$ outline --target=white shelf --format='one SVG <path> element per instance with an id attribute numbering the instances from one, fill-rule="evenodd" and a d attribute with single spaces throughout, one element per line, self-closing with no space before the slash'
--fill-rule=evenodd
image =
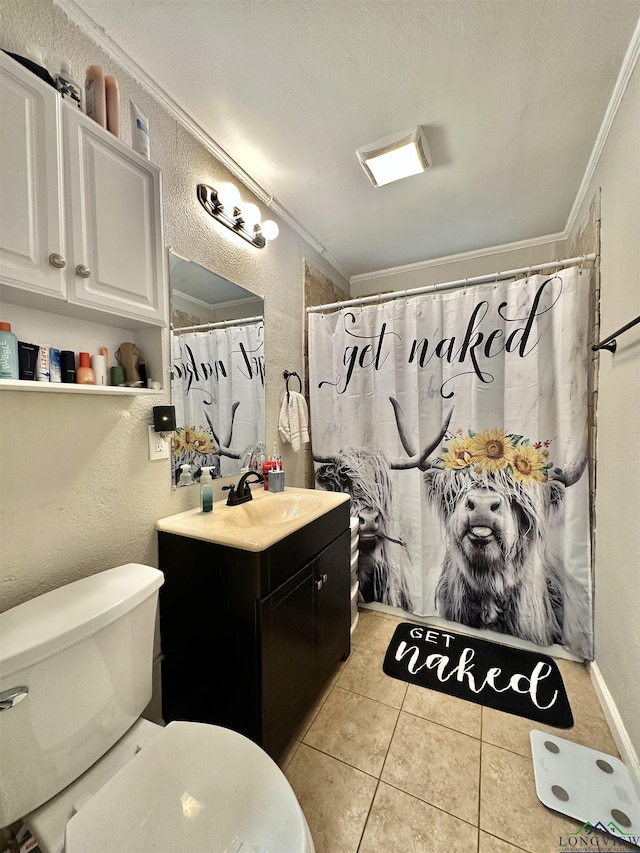
<path id="1" fill-rule="evenodd" d="M 122 395 L 126 396 L 139 395 L 159 395 L 165 392 L 161 389 L 157 390 L 153 389 L 117 386 L 86 385 L 82 384 L 21 380 L 14 380 L 0 379 L 0 391 L 27 391 L 61 393 L 72 393 L 106 395 Z"/>

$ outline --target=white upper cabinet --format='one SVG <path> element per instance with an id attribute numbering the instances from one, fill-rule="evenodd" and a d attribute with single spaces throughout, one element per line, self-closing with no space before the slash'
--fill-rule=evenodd
<path id="1" fill-rule="evenodd" d="M 68 300 L 125 316 L 165 322 L 164 288 L 158 288 L 158 281 L 164 281 L 164 255 L 160 211 L 160 174 L 158 169 L 77 110 L 63 109 L 63 134 L 65 154 L 67 205 L 69 213 L 71 254 L 74 266 L 73 275 L 69 276 Z"/>
<path id="2" fill-rule="evenodd" d="M 0 280 L 4 283 L 62 299 L 66 296 L 65 242 L 60 137 L 60 98 L 33 75 L 0 52 Z"/>
<path id="3" fill-rule="evenodd" d="M 154 325 L 165 325 L 167 305 L 161 209 L 161 179 L 159 169 L 69 104 L 64 103 L 57 92 L 0 52 L 1 109 L 0 136 L 0 283 L 61 298 L 74 305 Z"/>

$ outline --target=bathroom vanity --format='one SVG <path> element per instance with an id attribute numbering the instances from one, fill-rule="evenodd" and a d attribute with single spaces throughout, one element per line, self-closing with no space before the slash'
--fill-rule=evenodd
<path id="1" fill-rule="evenodd" d="M 291 488 L 275 495 L 259 487 L 253 490 L 254 500 L 241 506 L 227 507 L 224 501 L 215 502 L 213 514 L 192 510 L 158 521 L 159 565 L 166 579 L 160 593 L 163 716 L 166 722 L 179 719 L 221 724 L 249 736 L 277 760 L 338 662 L 347 658 L 350 650 L 350 568 L 349 495 Z"/>

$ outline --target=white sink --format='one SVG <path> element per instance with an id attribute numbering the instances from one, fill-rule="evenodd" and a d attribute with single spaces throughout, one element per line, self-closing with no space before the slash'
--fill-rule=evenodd
<path id="1" fill-rule="evenodd" d="M 350 499 L 349 495 L 341 493 L 286 487 L 284 492 L 270 493 L 259 486 L 252 489 L 252 501 L 233 507 L 226 506 L 226 500 L 215 501 L 213 512 L 204 514 L 198 508 L 162 519 L 156 525 L 158 530 L 249 551 L 262 551 Z"/>
<path id="2" fill-rule="evenodd" d="M 317 510 L 321 503 L 312 493 L 309 495 L 291 494 L 283 493 L 269 494 L 262 500 L 253 500 L 236 507 L 229 507 L 230 512 L 225 515 L 225 522 L 231 526 L 243 528 L 286 523 L 298 519 L 303 519 Z"/>

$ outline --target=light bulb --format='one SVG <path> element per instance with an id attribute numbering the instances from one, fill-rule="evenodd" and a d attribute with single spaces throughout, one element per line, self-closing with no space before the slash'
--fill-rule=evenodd
<path id="1" fill-rule="evenodd" d="M 261 232 L 263 236 L 266 240 L 273 240 L 277 238 L 279 233 L 279 228 L 276 222 L 272 220 L 265 220 L 261 226 Z"/>
<path id="2" fill-rule="evenodd" d="M 252 231 L 255 225 L 259 225 L 261 221 L 261 213 L 257 205 L 250 203 L 243 203 L 241 206 L 241 215 L 247 230 Z"/>
<path id="3" fill-rule="evenodd" d="M 238 206 L 240 202 L 240 193 L 236 186 L 227 182 L 223 182 L 216 189 L 219 202 L 224 208 L 226 215 L 232 216 L 233 208 Z"/>

